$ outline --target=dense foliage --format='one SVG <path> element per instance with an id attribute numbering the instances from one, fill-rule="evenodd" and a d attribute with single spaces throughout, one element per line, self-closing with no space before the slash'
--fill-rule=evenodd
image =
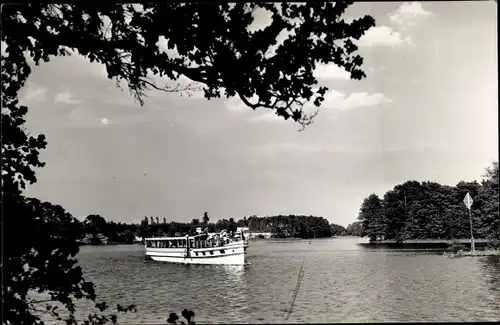
<path id="1" fill-rule="evenodd" d="M 334 223 L 330 224 L 330 228 L 331 230 L 332 236 L 345 236 L 350 235 L 346 228 L 343 226 L 336 224 L 332 224 Z"/>
<path id="2" fill-rule="evenodd" d="M 344 235 L 348 234 L 343 226 L 333 225 L 329 225 L 327 220 L 321 217 L 307 216 L 299 216 L 291 215 L 287 216 L 257 217 L 258 216 L 244 217 L 235 222 L 234 218 L 225 219 L 221 219 L 214 223 L 203 223 L 197 218 L 192 219 L 191 223 L 175 222 L 167 222 L 165 217 L 162 223 L 154 222 L 155 218 L 151 217 L 149 218 L 145 217 L 140 224 L 132 224 L 108 222 L 101 216 L 89 215 L 83 223 L 83 236 L 89 239 L 89 243 L 94 244 L 102 244 L 102 236 L 106 237 L 108 243 L 133 243 L 135 236 L 142 238 L 146 237 L 163 236 L 179 236 L 189 234 L 194 234 L 198 227 L 209 232 L 220 232 L 221 230 L 234 231 L 239 227 L 248 227 L 250 232 L 266 232 L 277 238 L 317 238 L 330 237 L 335 234 L 340 235 Z M 100 220 L 91 225 L 90 220 Z M 153 223 L 149 222 L 153 219 Z"/>
<path id="3" fill-rule="evenodd" d="M 231 4 L 213 1 L 213 3 L 152 3 L 139 6 L 110 3 L 105 5 L 85 4 L 58 5 L 37 3 L 5 6 L 2 13 L 3 29 L 2 40 L 8 44 L 6 51 L 10 60 L 22 66 L 28 63 L 23 53 L 27 53 L 36 64 L 49 61 L 52 57 L 78 53 L 93 62 L 105 64 L 109 77 L 126 83 L 130 91 L 141 104 L 144 99 L 146 90 L 178 91 L 178 88 L 166 88 L 153 82 L 152 75 L 177 80 L 183 76 L 202 86 L 206 99 L 224 96 L 238 98 L 251 109 L 262 108 L 269 109 L 285 119 L 291 118 L 304 126 L 311 122 L 311 116 L 304 114 L 303 107 L 308 101 L 319 107 L 328 88 L 318 87 L 313 72 L 318 63 L 333 63 L 349 71 L 352 79 L 362 79 L 366 75 L 360 68 L 364 60 L 356 52 L 358 48 L 355 43 L 374 23 L 374 18 L 367 16 L 347 22 L 340 17 L 349 6 L 350 2 L 311 2 L 306 4 L 284 3 L 278 5 L 264 2 Z M 272 13 L 272 19 L 268 27 L 255 31 L 250 30 L 253 19 L 252 12 L 260 8 Z M 156 43 L 165 38 L 171 53 L 162 52 Z M 290 34 L 284 42 L 277 46 L 277 38 L 284 33 Z"/>
<path id="4" fill-rule="evenodd" d="M 102 244 L 105 237 L 108 243 L 125 244 L 133 244 L 136 235 L 138 235 L 139 226 L 135 224 L 128 224 L 120 222 L 116 223 L 112 221 L 108 222 L 100 215 L 91 214 L 82 222 L 83 237 L 81 239 L 91 244 Z"/>
<path id="5" fill-rule="evenodd" d="M 409 181 L 396 186 L 385 194 L 382 200 L 375 193 L 366 198 L 362 204 L 358 218 L 362 226 L 361 236 L 367 236 L 373 241 L 378 238 L 393 239 L 400 241 L 411 239 L 435 239 L 470 238 L 470 223 L 469 212 L 463 202 L 465 196 L 468 191 L 474 200 L 471 210 L 474 237 L 489 239 L 493 247 L 498 247 L 500 235 L 499 214 L 499 185 L 498 162 L 494 162 L 492 166 L 488 168 L 481 183 L 460 181 L 456 186 L 443 185 L 433 182 L 425 182 Z"/>
<path id="6" fill-rule="evenodd" d="M 109 78 L 125 83 L 141 105 L 147 89 L 173 92 L 192 89 L 190 85 L 183 87 L 169 87 L 156 84 L 151 77 L 160 76 L 176 81 L 182 76 L 201 85 L 207 99 L 221 96 L 236 97 L 252 109 L 267 108 L 286 119 L 291 118 L 303 126 L 311 123 L 311 117 L 303 113 L 303 106 L 308 101 L 319 107 L 327 88 L 316 86 L 317 82 L 312 73 L 318 63 L 333 63 L 347 70 L 355 80 L 365 76 L 360 68 L 363 62 L 353 42 L 375 23 L 372 17 L 366 16 L 348 23 L 340 18 L 350 3 L 346 2 L 328 3 L 313 2 L 305 4 L 283 4 L 279 6 L 269 3 L 239 4 L 215 3 L 158 3 L 139 6 L 110 3 L 49 4 L 45 3 L 11 4 L 2 6 L 2 56 L 1 60 L 2 80 L 2 169 L 3 255 L 3 324 L 43 324 L 37 313 L 40 304 L 48 304 L 44 310 L 58 319 L 62 318 L 69 324 L 74 323 L 74 299 L 96 299 L 94 285 L 84 280 L 75 257 L 78 251 L 77 242 L 87 231 L 95 241 L 102 232 L 112 235 L 109 225 L 97 216 L 92 216 L 82 224 L 57 205 L 28 198 L 22 195 L 27 183 L 36 183 L 35 169 L 45 165 L 39 158 L 39 152 L 47 146 L 43 135 L 31 136 L 24 126 L 27 107 L 18 104 L 19 91 L 26 83 L 31 72 L 30 62 L 37 64 L 70 54 L 80 55 L 91 61 L 105 65 Z M 263 8 L 273 13 L 271 24 L 255 33 L 247 29 L 253 20 L 251 12 L 258 8 Z M 109 321 L 116 322 L 116 315 L 90 314 L 85 324 L 99 324 Z M 169 49 L 177 51 L 177 55 L 168 54 L 158 49 L 157 42 L 165 38 Z M 286 31 L 290 33 L 289 39 L 275 47 L 277 36 Z M 134 230 L 119 224 L 110 227 L 121 233 Z M 54 309 L 59 302 L 67 312 L 63 317 Z M 30 292 L 45 295 L 47 299 L 33 300 Z M 106 304 L 96 302 L 96 308 L 102 311 L 107 308 Z M 134 306 L 118 307 L 118 311 L 132 310 Z M 227 224 L 233 227 L 235 222 L 228 219 Z"/>
<path id="7" fill-rule="evenodd" d="M 332 234 L 330 226 L 327 220 L 324 217 L 296 215 L 278 215 L 280 216 L 262 217 L 251 216 L 248 221 L 249 230 L 253 232 L 270 232 L 274 237 L 281 238 L 287 238 L 291 237 L 296 238 L 316 238 L 331 237 Z"/>
<path id="8" fill-rule="evenodd" d="M 386 224 L 385 219 L 384 221 L 385 216 L 383 212 L 382 202 L 378 196 L 374 194 L 372 194 L 364 200 L 362 205 L 360 214 L 359 218 L 362 222 L 362 236 L 369 236 L 372 241 L 380 237 L 385 236 L 385 226 L 381 226 Z"/>
<path id="9" fill-rule="evenodd" d="M 356 221 L 351 224 L 350 224 L 346 227 L 346 231 L 348 235 L 353 236 L 357 236 L 361 237 L 363 232 L 363 226 L 361 221 Z"/>

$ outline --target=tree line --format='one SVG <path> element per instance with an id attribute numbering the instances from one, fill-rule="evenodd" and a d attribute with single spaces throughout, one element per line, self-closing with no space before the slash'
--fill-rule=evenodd
<path id="1" fill-rule="evenodd" d="M 238 227 L 247 227 L 250 232 L 269 233 L 276 238 L 321 238 L 348 234 L 343 226 L 328 223 L 325 218 L 312 216 L 292 215 L 284 215 L 259 217 L 254 215 L 236 220 L 232 218 L 219 220 L 211 223 L 206 211 L 201 218 L 193 218 L 190 223 L 186 222 L 167 221 L 166 217 L 146 217 L 138 224 L 107 221 L 104 217 L 94 214 L 87 216 L 83 222 L 76 222 L 80 230 L 80 239 L 87 238 L 91 244 L 103 244 L 103 236 L 107 238 L 108 242 L 114 243 L 129 244 L 133 243 L 136 236 L 142 238 L 160 236 L 174 236 L 193 235 L 198 227 L 209 232 L 219 232 L 223 230 L 236 231 Z"/>
<path id="2" fill-rule="evenodd" d="M 332 236 L 361 236 L 362 231 L 361 226 L 361 222 L 357 221 L 345 227 L 344 226 L 332 223 L 330 226 L 332 231 Z"/>
<path id="3" fill-rule="evenodd" d="M 294 215 L 280 215 L 276 216 L 271 216 L 261 217 L 253 216 L 248 219 L 249 230 L 252 232 L 266 232 L 271 233 L 272 236 L 278 238 L 318 238 L 331 237 L 332 234 L 329 222 L 325 218 L 316 216 Z"/>
<path id="4" fill-rule="evenodd" d="M 414 239 L 452 239 L 471 238 L 469 211 L 463 201 L 468 192 L 474 200 L 471 208 L 473 238 L 481 238 L 488 239 L 493 247 L 498 247 L 500 235 L 499 214 L 499 169 L 498 162 L 493 162 L 492 166 L 486 168 L 481 182 L 474 181 L 470 182 L 461 181 L 454 186 L 444 185 L 434 182 L 427 181 L 423 182 L 409 181 L 398 185 L 384 194 L 382 199 L 374 193 L 365 198 L 361 206 L 357 223 L 350 226 L 359 228 L 361 236 L 368 236 L 372 242 L 378 239 L 393 239 L 399 241 Z"/>

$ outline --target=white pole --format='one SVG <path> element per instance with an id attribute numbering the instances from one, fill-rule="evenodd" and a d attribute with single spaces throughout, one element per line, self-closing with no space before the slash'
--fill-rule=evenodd
<path id="1" fill-rule="evenodd" d="M 473 234 L 472 219 L 471 208 L 469 207 L 470 226 L 471 238 L 471 252 L 474 253 L 475 251 L 475 246 Z"/>

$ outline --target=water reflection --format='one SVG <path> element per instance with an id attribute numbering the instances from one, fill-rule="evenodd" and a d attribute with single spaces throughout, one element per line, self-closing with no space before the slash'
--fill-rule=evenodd
<path id="1" fill-rule="evenodd" d="M 195 320 L 199 323 L 211 322 L 216 319 L 223 323 L 238 323 L 247 322 L 248 315 L 247 310 L 248 291 L 247 270 L 247 265 L 183 265 L 186 289 L 183 292 L 186 308 L 192 309 L 196 314 Z"/>
<path id="2" fill-rule="evenodd" d="M 228 278 L 228 280 L 232 285 L 240 287 L 246 286 L 247 282 L 245 276 L 245 265 L 218 265 L 220 266 L 215 266 L 221 269 L 219 270 L 225 273 L 225 274 Z"/>
<path id="3" fill-rule="evenodd" d="M 483 257 L 478 259 L 479 264 L 484 276 L 485 281 L 491 285 L 491 289 L 496 292 L 500 293 L 500 261 L 498 256 L 489 256 Z M 500 296 L 498 301 L 500 305 Z"/>
<path id="4" fill-rule="evenodd" d="M 223 289 L 225 296 L 226 304 L 232 317 L 232 322 L 239 323 L 244 322 L 248 315 L 247 311 L 248 307 L 247 303 L 248 299 L 248 282 L 245 273 L 245 265 L 221 265 L 216 268 L 216 271 L 222 272 L 227 279 L 226 281 L 227 285 Z"/>

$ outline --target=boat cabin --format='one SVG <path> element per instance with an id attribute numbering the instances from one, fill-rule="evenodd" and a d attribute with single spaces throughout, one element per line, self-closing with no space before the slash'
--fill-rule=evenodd
<path id="1" fill-rule="evenodd" d="M 179 237 L 167 237 L 145 238 L 146 248 L 204 248 L 219 247 L 229 243 L 229 239 L 221 237 L 219 233 L 211 236 L 205 233 L 193 236 Z"/>

